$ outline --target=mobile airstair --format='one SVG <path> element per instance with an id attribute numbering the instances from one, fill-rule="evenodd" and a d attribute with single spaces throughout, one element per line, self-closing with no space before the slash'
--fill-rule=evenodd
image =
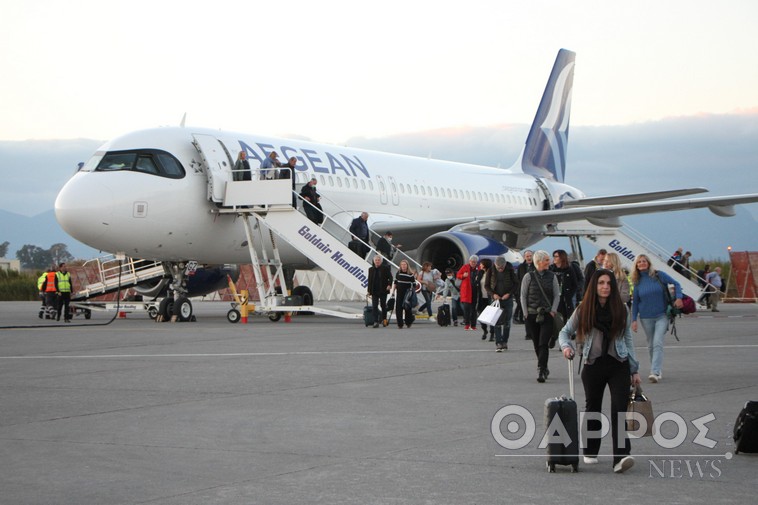
<path id="1" fill-rule="evenodd" d="M 319 226 L 292 206 L 292 188 L 290 179 L 264 180 L 240 181 L 227 180 L 218 212 L 222 214 L 231 213 L 236 214 L 241 218 L 245 231 L 259 299 L 258 312 L 293 312 L 306 311 L 349 319 L 361 319 L 363 314 L 343 309 L 329 309 L 315 305 L 299 305 L 300 299 L 276 292 L 276 284 L 286 286 L 278 241 L 282 240 L 300 252 L 357 297 L 364 298 L 367 291 L 369 262 L 349 249 L 345 243 L 328 230 L 335 230 L 341 235 L 350 233 L 324 213 L 329 226 Z M 365 244 L 373 251 L 370 244 Z"/>
<path id="2" fill-rule="evenodd" d="M 114 292 L 137 285 L 142 282 L 164 276 L 166 273 L 163 265 L 159 262 L 131 258 L 127 257 L 120 259 L 112 255 L 108 255 L 85 262 L 82 267 L 88 275 L 88 282 L 79 290 L 72 294 L 72 301 L 85 300 L 97 296 Z M 92 281 L 92 271 L 97 280 Z"/>
<path id="3" fill-rule="evenodd" d="M 696 300 L 701 296 L 703 289 L 697 283 L 698 279 L 696 271 L 686 271 L 682 266 L 678 271 L 668 264 L 672 251 L 668 251 L 643 235 L 643 234 L 627 225 L 617 228 L 609 228 L 597 227 L 586 222 L 571 222 L 558 224 L 547 235 L 552 236 L 584 237 L 596 243 L 596 246 L 618 254 L 623 266 L 632 271 L 634 260 L 638 254 L 644 254 L 650 257 L 656 270 L 665 272 L 680 284 L 684 293 Z M 577 255 L 581 257 L 581 251 L 578 240 L 572 240 L 572 248 Z"/>

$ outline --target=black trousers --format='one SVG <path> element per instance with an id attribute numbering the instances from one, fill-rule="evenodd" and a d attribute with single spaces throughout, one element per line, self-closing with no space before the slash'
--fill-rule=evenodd
<path id="1" fill-rule="evenodd" d="M 626 434 L 625 423 L 619 423 L 619 413 L 623 417 L 627 410 L 630 387 L 630 369 L 628 361 L 621 362 L 610 356 L 606 356 L 597 359 L 590 365 L 585 365 L 582 370 L 581 376 L 584 388 L 586 401 L 585 412 L 601 413 L 603 397 L 606 385 L 609 389 L 611 402 L 610 419 L 613 448 L 613 466 L 625 456 L 629 455 L 631 450 L 630 442 Z M 584 452 L 585 456 L 596 457 L 600 450 L 601 439 L 588 437 Z M 588 419 L 587 424 L 587 433 L 599 434 L 602 422 L 598 419 Z M 624 437 L 619 448 L 620 436 Z M 622 433 L 619 433 L 619 424 L 621 424 Z"/>
<path id="2" fill-rule="evenodd" d="M 527 333 L 532 339 L 534 348 L 538 363 L 538 367 L 540 371 L 547 370 L 548 366 L 549 350 L 549 343 L 553 330 L 553 318 L 549 313 L 545 313 L 543 323 L 539 324 L 536 321 L 537 314 L 529 314 L 525 321 Z"/>
<path id="3" fill-rule="evenodd" d="M 372 301 L 373 315 L 375 323 L 382 324 L 383 319 L 386 319 L 387 313 L 387 292 L 377 294 L 372 294 Z M 379 316 L 379 306 L 381 306 L 381 319 Z"/>
<path id="4" fill-rule="evenodd" d="M 60 292 L 59 297 L 57 311 L 57 320 L 60 320 L 62 310 L 64 316 L 64 320 L 70 320 L 70 311 L 69 307 L 71 296 L 71 292 Z"/>

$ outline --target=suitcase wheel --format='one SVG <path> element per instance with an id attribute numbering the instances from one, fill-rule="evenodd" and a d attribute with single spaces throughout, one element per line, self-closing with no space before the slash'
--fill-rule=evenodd
<path id="1" fill-rule="evenodd" d="M 555 464 L 553 464 L 546 462 L 547 469 L 548 473 L 555 473 Z"/>

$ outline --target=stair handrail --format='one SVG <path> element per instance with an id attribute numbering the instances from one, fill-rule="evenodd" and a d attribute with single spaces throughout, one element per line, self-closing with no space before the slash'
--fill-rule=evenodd
<path id="1" fill-rule="evenodd" d="M 306 202 L 323 215 L 328 216 L 331 221 L 350 235 L 352 236 L 352 233 L 347 229 L 342 226 L 330 216 L 322 210 L 319 209 L 303 198 L 300 194 L 293 191 L 301 201 Z M 401 253 L 403 257 L 417 268 L 417 272 L 421 270 L 421 264 L 404 252 L 396 248 L 396 253 Z M 339 205 L 332 199 L 324 195 L 319 194 L 320 197 L 328 201 L 342 213 L 349 214 L 349 211 L 348 211 Z M 374 231 L 369 227 L 369 232 L 370 236 L 374 236 L 378 239 L 383 238 L 380 234 Z M 361 239 L 356 237 L 361 243 L 369 247 L 372 252 L 379 252 L 374 248 Z M 394 267 L 399 268 L 398 265 L 386 258 Z M 376 243 L 379 240 L 375 240 Z"/>

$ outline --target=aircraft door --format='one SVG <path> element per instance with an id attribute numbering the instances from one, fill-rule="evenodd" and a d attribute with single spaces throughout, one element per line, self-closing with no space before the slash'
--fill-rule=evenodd
<path id="1" fill-rule="evenodd" d="M 193 134 L 194 141 L 193 144 L 200 154 L 205 164 L 205 169 L 208 183 L 207 188 L 207 196 L 208 200 L 215 202 L 223 203 L 226 184 L 230 179 L 233 163 L 224 147 L 218 139 L 211 135 L 199 134 Z"/>
<path id="2" fill-rule="evenodd" d="M 380 203 L 383 205 L 387 205 L 388 201 L 387 190 L 387 186 L 385 181 L 382 176 L 378 175 L 374 177 L 377 179 L 377 184 L 379 188 L 380 195 Z"/>
<path id="3" fill-rule="evenodd" d="M 389 186 L 392 202 L 393 205 L 399 205 L 399 199 L 398 186 L 396 181 L 393 176 L 388 176 Z"/>

